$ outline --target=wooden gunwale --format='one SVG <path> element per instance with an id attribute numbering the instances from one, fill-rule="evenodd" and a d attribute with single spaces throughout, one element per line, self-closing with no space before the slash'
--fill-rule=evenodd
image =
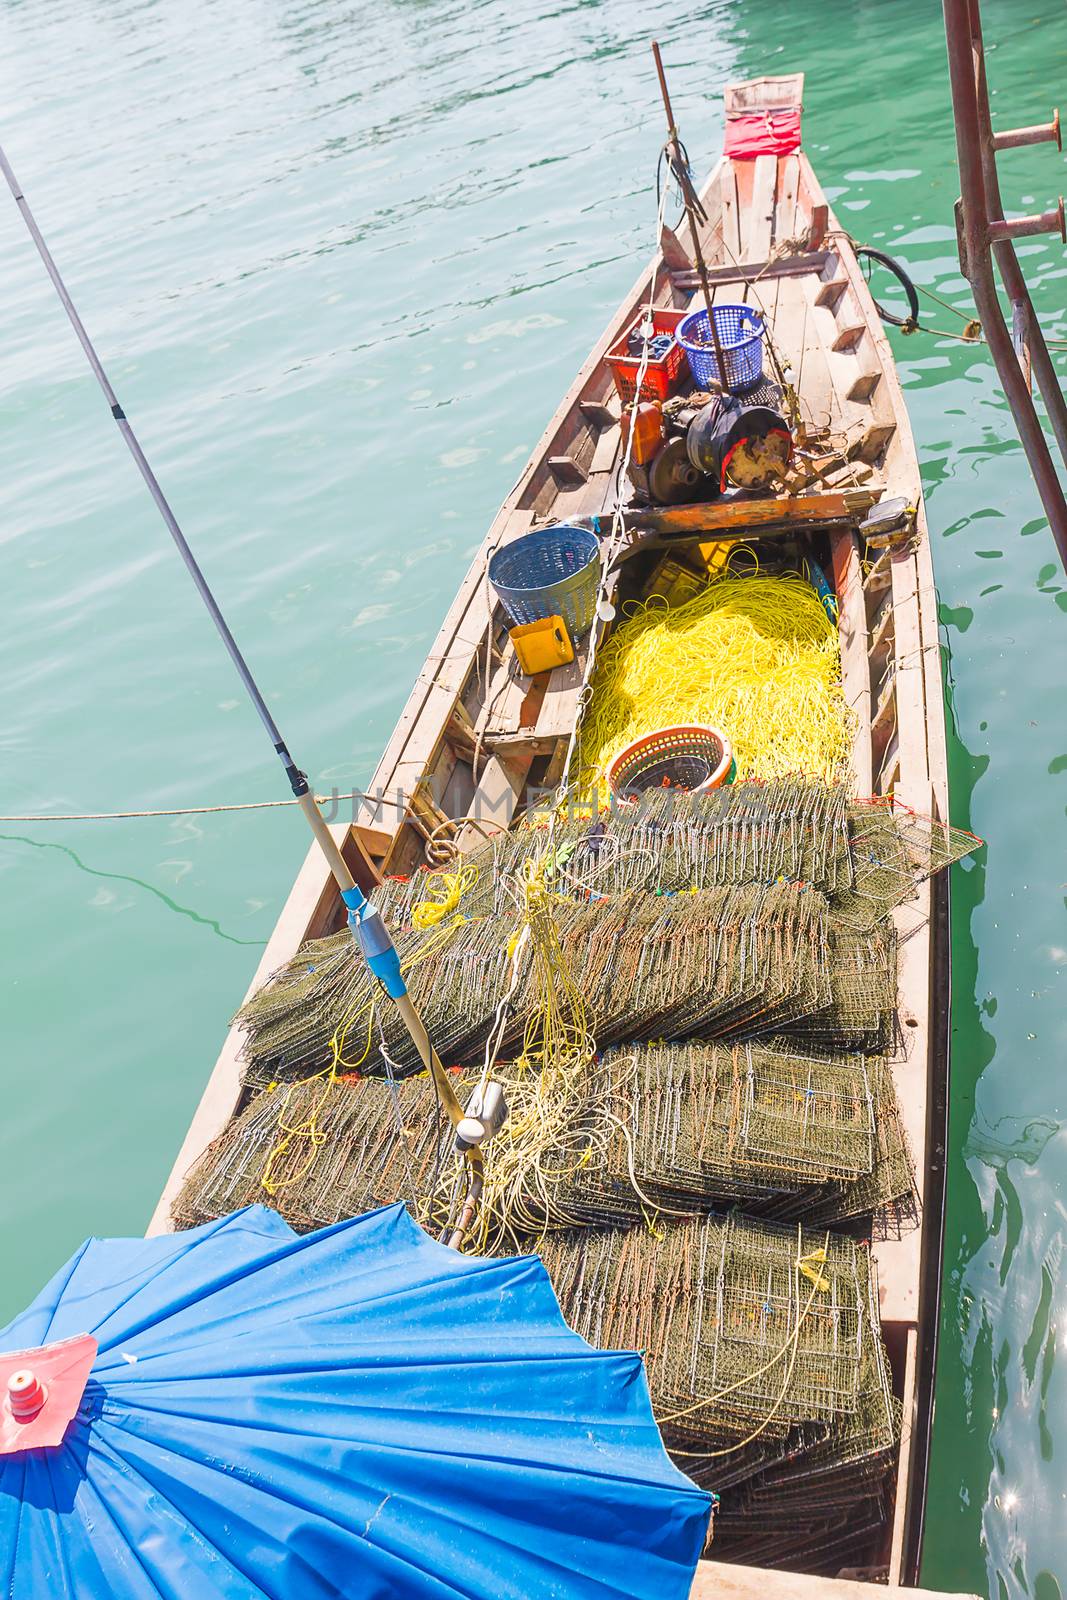
<path id="1" fill-rule="evenodd" d="M 890 347 L 849 242 L 832 214 L 805 154 L 770 164 L 721 160 L 702 191 L 709 218 L 702 239 L 715 296 L 745 298 L 768 309 L 810 410 L 833 415 L 879 472 L 876 485 L 773 501 L 692 508 L 638 518 L 646 536 L 727 526 L 789 529 L 804 519 L 829 528 L 840 605 L 843 677 L 859 721 L 854 762 L 860 788 L 868 793 L 893 792 L 916 811 L 948 818 L 947 765 L 936 596 L 914 443 Z M 657 306 L 686 305 L 693 287 L 671 240 L 671 267 L 660 253 L 641 272 L 582 366 L 493 524 L 464 579 L 414 684 L 354 822 L 335 829 L 348 850 L 386 870 L 406 870 L 419 856 L 433 820 L 467 811 L 473 795 L 493 799 L 510 821 L 534 760 L 557 761 L 571 720 L 582 661 L 554 673 L 543 696 L 504 667 L 505 628 L 484 576 L 490 553 L 540 519 L 602 514 L 610 510 L 618 449 L 617 405 L 602 357 L 652 295 Z M 890 1585 L 916 1581 L 925 1486 L 925 1449 L 911 1450 L 909 1440 L 928 1435 L 934 1339 L 928 1302 L 937 1292 L 940 1190 L 913 1233 L 875 1243 L 883 1324 L 905 1410 L 905 1426 L 886 1561 Z M 942 1137 L 947 1068 L 933 1015 L 948 997 L 948 943 L 931 924 L 929 887 L 897 914 L 902 934 L 898 994 L 904 1044 L 892 1068 L 916 1163 L 921 1199 Z M 166 1232 L 174 1199 L 188 1170 L 239 1107 L 241 1033 L 231 1028 L 148 1228 Z M 305 859 L 252 982 L 254 989 L 304 942 L 337 925 L 336 895 L 316 849 Z M 918 510 L 913 543 L 865 566 L 854 523 L 881 489 L 908 497 Z M 773 247 L 806 232 L 815 248 L 776 262 Z M 486 712 L 485 663 L 500 679 L 500 699 Z M 874 671 L 885 676 L 883 723 L 872 728 L 879 691 Z M 735 89 L 758 96 L 762 80 Z M 765 80 L 777 94 L 785 80 Z M 716 1574 L 743 1572 L 716 1565 Z"/>

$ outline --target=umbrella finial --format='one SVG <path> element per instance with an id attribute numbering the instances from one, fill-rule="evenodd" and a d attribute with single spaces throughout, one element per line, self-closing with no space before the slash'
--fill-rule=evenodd
<path id="1" fill-rule="evenodd" d="M 58 1446 L 68 1426 L 79 1410 L 97 1352 L 97 1340 L 91 1335 L 85 1334 L 43 1345 L 0 1354 L 0 1457 L 27 1450 Z"/>
<path id="2" fill-rule="evenodd" d="M 47 1388 L 37 1377 L 32 1368 L 23 1368 L 10 1375 L 7 1386 L 9 1408 L 14 1419 L 20 1423 L 32 1420 L 39 1413 L 47 1398 Z"/>

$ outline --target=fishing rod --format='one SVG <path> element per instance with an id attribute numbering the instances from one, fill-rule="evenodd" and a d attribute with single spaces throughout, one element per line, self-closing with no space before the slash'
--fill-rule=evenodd
<path id="1" fill-rule="evenodd" d="M 346 908 L 349 926 L 368 966 L 395 1005 L 423 1063 L 429 1069 L 440 1101 L 455 1128 L 466 1115 L 408 992 L 396 947 L 378 909 L 361 892 L 312 794 L 306 774 L 297 766 L 117 397 L 3 149 L 0 146 L 0 169 L 122 436 L 283 767 L 294 796 L 328 864 Z M 480 1193 L 482 1158 L 479 1147 L 461 1144 L 471 1170 L 471 1196 Z"/>

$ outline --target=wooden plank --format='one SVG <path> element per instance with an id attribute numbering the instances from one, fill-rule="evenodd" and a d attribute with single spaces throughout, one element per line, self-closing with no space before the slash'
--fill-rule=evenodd
<path id="1" fill-rule="evenodd" d="M 816 293 L 814 304 L 818 306 L 824 306 L 833 309 L 848 287 L 848 279 L 844 277 L 836 277 L 823 282 Z"/>
<path id="2" fill-rule="evenodd" d="M 851 530 L 833 531 L 830 536 L 834 581 L 838 599 L 838 621 L 841 649 L 843 691 L 847 702 L 857 719 L 853 748 L 853 764 L 856 780 L 856 793 L 866 796 L 873 793 L 873 778 L 870 723 L 871 703 L 867 619 L 858 544 Z"/>
<path id="3" fill-rule="evenodd" d="M 727 162 L 723 165 L 720 181 L 721 187 L 721 214 L 722 218 L 721 239 L 724 265 L 735 265 L 742 260 L 742 248 L 736 179 L 733 163 Z"/>
<path id="4" fill-rule="evenodd" d="M 618 422 L 621 408 L 617 397 L 613 395 L 610 401 L 592 400 L 583 400 L 579 402 L 579 408 L 582 414 L 594 429 L 603 430 Z"/>
<path id="5" fill-rule="evenodd" d="M 754 163 L 753 186 L 749 225 L 747 235 L 747 254 L 755 260 L 770 256 L 773 229 L 778 166 L 777 156 L 771 154 L 757 156 Z"/>
<path id="6" fill-rule="evenodd" d="M 609 472 L 614 465 L 621 441 L 620 427 L 616 424 L 601 431 L 597 439 L 590 465 L 589 472 L 590 477 L 603 472 Z"/>
<path id="7" fill-rule="evenodd" d="M 727 118 L 750 113 L 755 110 L 800 109 L 802 105 L 804 73 L 793 73 L 776 76 L 765 76 L 729 85 L 724 89 L 724 107 Z"/>
<path id="8" fill-rule="evenodd" d="M 584 669 L 584 653 L 570 663 L 555 668 L 550 675 L 548 686 L 534 729 L 535 734 L 539 737 L 568 738 L 574 726 L 578 696 L 580 691 Z"/>
<path id="9" fill-rule="evenodd" d="M 716 1560 L 702 1560 L 698 1562 L 689 1600 L 880 1600 L 898 1597 L 902 1600 L 977 1600 L 976 1596 L 952 1596 L 911 1588 L 899 1588 L 895 1583 L 885 1586 L 847 1578 L 830 1578 L 768 1568 L 743 1566 Z"/>
<path id="10" fill-rule="evenodd" d="M 663 223 L 660 235 L 660 254 L 665 264 L 672 273 L 679 271 L 688 271 L 694 266 L 690 255 L 673 230 Z"/>
<path id="11" fill-rule="evenodd" d="M 904 1130 L 915 1159 L 917 1193 L 921 1212 L 926 1186 L 927 1107 L 929 1094 L 930 890 L 928 882 L 920 886 L 916 899 L 893 913 L 898 943 L 898 1009 L 902 1025 L 903 1044 L 890 1063 Z M 920 1270 L 923 1247 L 923 1225 L 901 1236 L 882 1239 L 871 1247 L 878 1268 L 879 1300 L 883 1321 L 908 1327 L 917 1325 L 920 1315 Z M 915 1400 L 906 1384 L 903 1397 L 906 1418 Z M 929 790 L 921 811 L 929 813 Z"/>
<path id="12" fill-rule="evenodd" d="M 531 688 L 531 680 L 522 673 L 515 651 L 509 642 L 504 657 L 494 673 L 490 688 L 480 709 L 474 730 L 476 743 L 487 734 L 515 731 L 522 723 L 522 710 Z"/>
<path id="13" fill-rule="evenodd" d="M 845 397 L 850 401 L 860 403 L 869 401 L 874 393 L 882 376 L 881 367 L 860 365 L 848 386 Z"/>
<path id="14" fill-rule="evenodd" d="M 874 464 L 885 449 L 896 430 L 896 421 L 891 419 L 883 423 L 869 423 L 858 436 L 849 442 L 847 452 L 848 458 Z"/>
<path id="15" fill-rule="evenodd" d="M 928 773 L 935 802 L 934 811 L 943 820 L 949 820 L 949 804 L 947 746 L 937 599 L 924 505 L 920 499 L 916 524 L 917 545 L 913 555 L 920 614 L 920 633 L 925 691 L 925 723 Z"/>
<path id="16" fill-rule="evenodd" d="M 868 509 L 880 496 L 880 492 L 862 487 L 858 489 L 810 493 L 793 496 L 787 495 L 764 499 L 745 499 L 680 506 L 634 509 L 627 518 L 630 526 L 662 534 L 756 527 L 771 524 L 854 520 L 857 513 Z"/>
<path id="17" fill-rule="evenodd" d="M 829 209 L 827 203 L 823 202 L 813 206 L 811 214 L 808 238 L 808 248 L 815 251 L 821 247 L 828 231 L 829 221 Z"/>
<path id="18" fill-rule="evenodd" d="M 493 755 L 487 763 L 468 810 L 469 816 L 492 831 L 507 828 L 512 821 L 525 784 L 526 776 L 532 757 L 525 752 L 514 760 Z M 479 847 L 484 841 L 485 835 L 478 828 L 467 826 L 457 834 L 457 846 L 460 851 L 466 851 Z"/>
<path id="19" fill-rule="evenodd" d="M 485 741 L 485 747 L 488 753 L 513 761 L 520 756 L 534 757 L 551 754 L 555 748 L 556 740 L 555 736 L 539 735 L 535 727 L 521 729 L 509 734 L 488 736 Z"/>
<path id="20" fill-rule="evenodd" d="M 780 289 L 775 330 L 776 341 L 790 361 L 797 378 L 796 386 L 800 399 L 802 417 L 808 429 L 842 428 L 844 423 L 827 364 L 826 354 L 812 315 L 812 299 L 818 279 L 805 276 L 784 282 Z"/>
<path id="21" fill-rule="evenodd" d="M 584 484 L 588 475 L 582 466 L 570 456 L 564 455 L 548 456 L 548 467 L 561 485 L 566 486 L 572 486 Z"/>
<path id="22" fill-rule="evenodd" d="M 866 333 L 866 327 L 863 322 L 849 323 L 839 327 L 831 343 L 831 349 L 836 352 L 853 352 Z"/>
<path id="23" fill-rule="evenodd" d="M 740 243 L 739 259 L 753 259 L 758 253 L 751 248 L 752 208 L 752 199 L 755 163 L 750 159 L 732 162 L 737 194 L 737 208 Z"/>
<path id="24" fill-rule="evenodd" d="M 922 655 L 922 636 L 914 559 L 909 552 L 898 552 L 890 556 L 894 606 L 897 716 L 901 755 L 900 798 L 920 812 L 928 811 L 929 775 L 927 756 L 925 680 Z"/>
<path id="25" fill-rule="evenodd" d="M 772 232 L 776 250 L 789 253 L 793 248 L 797 188 L 799 183 L 799 161 L 796 155 L 777 159 L 777 180 Z M 782 274 L 775 274 L 771 288 L 770 329 L 777 342 L 775 347 L 781 349 L 776 331 L 779 327 L 780 308 L 783 302 Z M 780 257 L 782 265 L 802 265 L 817 258 L 807 255 L 797 255 L 786 253 Z M 787 290 L 784 299 L 787 304 L 790 296 Z"/>
<path id="26" fill-rule="evenodd" d="M 799 156 L 794 154 L 778 158 L 777 198 L 774 217 L 773 240 L 776 246 L 784 244 L 796 237 L 796 220 L 800 175 Z"/>
<path id="27" fill-rule="evenodd" d="M 721 195 L 721 174 L 730 163 L 721 157 L 709 175 L 700 196 L 706 220 L 698 225 L 698 235 L 706 265 L 725 259 L 721 248 L 722 226 Z M 680 231 L 683 248 L 688 250 L 691 246 L 691 236 L 688 224 Z M 667 306 L 673 303 L 669 296 L 662 303 Z"/>
<path id="28" fill-rule="evenodd" d="M 577 407 L 591 427 L 610 427 L 613 422 L 619 421 L 619 401 L 615 394 L 610 400 L 579 400 Z"/>
<path id="29" fill-rule="evenodd" d="M 901 1504 L 906 1504 L 911 1462 L 912 1441 L 915 1421 L 913 1404 L 912 1413 L 904 1416 L 896 1470 L 896 1500 Z M 894 1521 L 890 1552 L 888 1577 L 891 1585 L 902 1582 L 903 1568 L 905 1517 L 896 1517 Z M 907 1329 L 906 1343 L 904 1391 L 914 1397 L 917 1393 L 918 1373 L 918 1330 L 913 1327 Z"/>
<path id="30" fill-rule="evenodd" d="M 384 856 L 391 842 L 391 835 L 379 829 L 353 824 L 353 834 L 357 836 L 365 852 L 371 858 Z"/>
<path id="31" fill-rule="evenodd" d="M 809 273 L 821 273 L 830 257 L 825 250 L 772 259 L 757 261 L 741 262 L 734 256 L 727 265 L 707 267 L 708 284 L 729 286 L 736 284 L 739 288 L 758 279 L 761 283 L 781 277 Z M 699 274 L 693 270 L 689 272 L 672 272 L 671 277 L 674 286 L 695 291 L 701 287 Z"/>

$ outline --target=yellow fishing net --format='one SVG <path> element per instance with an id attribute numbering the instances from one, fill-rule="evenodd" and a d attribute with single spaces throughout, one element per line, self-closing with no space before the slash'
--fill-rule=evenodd
<path id="1" fill-rule="evenodd" d="M 833 780 L 848 770 L 854 720 L 842 695 L 837 631 L 814 590 L 798 575 L 777 576 L 722 576 L 686 602 L 672 607 L 658 594 L 637 605 L 603 646 L 592 681 L 592 693 L 580 733 L 576 761 L 580 791 L 607 794 L 605 772 L 613 757 L 633 740 L 659 728 L 686 723 L 710 724 L 725 734 L 733 747 L 737 778 L 770 779 L 800 774 Z"/>

